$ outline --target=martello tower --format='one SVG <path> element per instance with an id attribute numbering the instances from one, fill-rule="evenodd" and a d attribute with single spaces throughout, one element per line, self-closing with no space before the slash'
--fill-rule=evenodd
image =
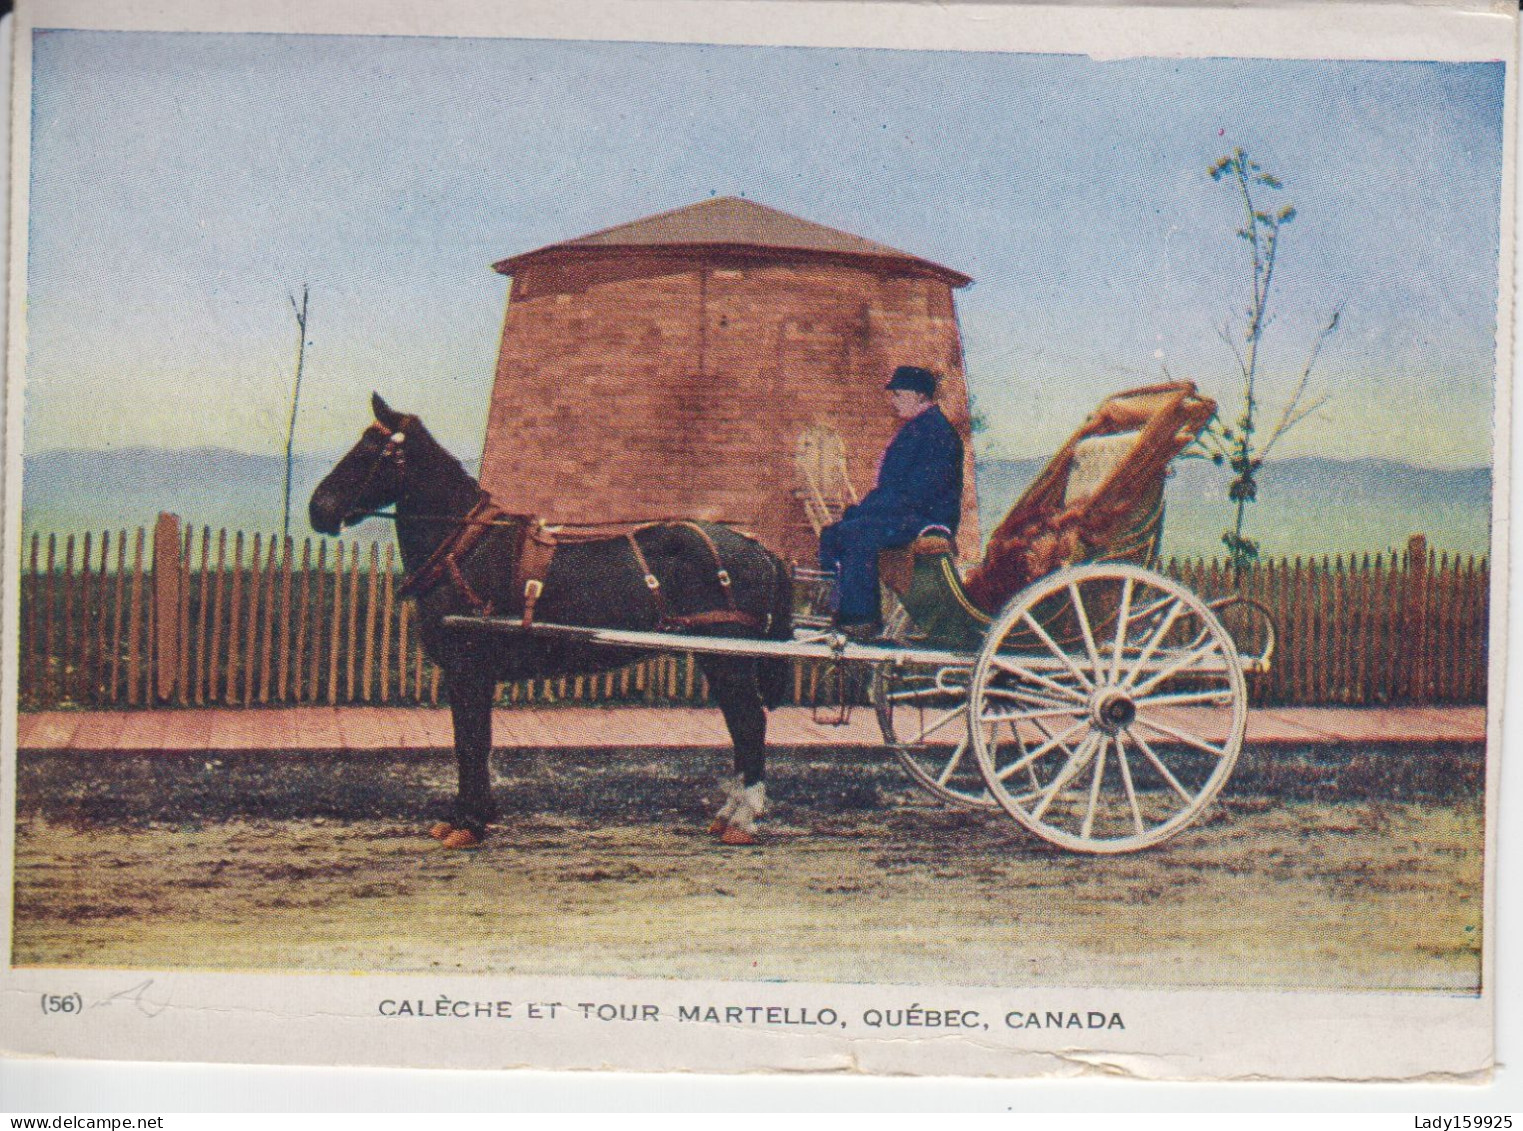
<path id="1" fill-rule="evenodd" d="M 484 448 L 481 481 L 505 506 L 567 523 L 682 516 L 734 521 L 789 560 L 812 563 L 817 544 L 800 499 L 795 454 L 805 429 L 832 428 L 844 442 L 848 475 L 860 496 L 872 487 L 878 456 L 898 426 L 882 388 L 893 368 L 904 363 L 931 367 L 945 376 L 940 402 L 968 448 L 960 550 L 973 557 L 979 540 L 967 395 L 952 291 L 970 278 L 923 259 L 741 199 L 719 198 L 515 256 L 494 265 L 512 281 Z"/>

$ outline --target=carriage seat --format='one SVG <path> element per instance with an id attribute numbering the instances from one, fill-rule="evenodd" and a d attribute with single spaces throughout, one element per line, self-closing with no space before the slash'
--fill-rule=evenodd
<path id="1" fill-rule="evenodd" d="M 880 581 L 902 598 L 908 593 L 913 582 L 916 558 L 954 554 L 953 533 L 945 526 L 937 524 L 924 527 L 910 545 L 880 551 L 879 562 Z"/>

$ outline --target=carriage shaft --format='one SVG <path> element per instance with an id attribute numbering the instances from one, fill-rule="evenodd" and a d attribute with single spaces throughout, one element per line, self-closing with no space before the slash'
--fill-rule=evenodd
<path id="1" fill-rule="evenodd" d="M 972 669 L 978 659 L 977 654 L 916 647 L 912 645 L 859 643 L 834 632 L 815 638 L 790 641 L 601 628 L 537 622 L 526 628 L 518 617 L 447 616 L 443 623 L 449 628 L 575 640 L 592 646 L 643 651 L 678 652 L 735 657 L 830 661 L 849 663 L 909 665 Z M 1067 665 L 1054 656 L 1022 653 L 1004 656 L 1010 664 L 1041 674 L 1067 672 Z M 1222 674 L 1222 665 L 1204 664 L 1187 668 L 1187 674 Z M 1143 674 L 1162 670 L 1167 660 L 1152 659 L 1141 668 Z"/>

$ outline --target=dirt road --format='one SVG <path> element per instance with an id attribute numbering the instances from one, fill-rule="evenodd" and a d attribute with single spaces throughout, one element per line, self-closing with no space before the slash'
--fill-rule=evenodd
<path id="1" fill-rule="evenodd" d="M 448 759 L 270 753 L 219 757 L 22 755 L 18 771 L 16 964 L 151 968 L 433 971 L 974 984 L 1080 984 L 1468 990 L 1479 984 L 1483 828 L 1479 747 L 1394 748 L 1253 752 L 1207 820 L 1164 847 L 1120 859 L 1071 856 L 1033 840 L 1005 817 L 951 810 L 921 797 L 885 756 L 862 750 L 785 749 L 774 753 L 767 844 L 751 849 L 722 849 L 704 834 L 723 760 L 716 751 L 499 752 L 495 764 L 505 824 L 481 852 L 446 854 L 422 833 L 454 789 Z"/>

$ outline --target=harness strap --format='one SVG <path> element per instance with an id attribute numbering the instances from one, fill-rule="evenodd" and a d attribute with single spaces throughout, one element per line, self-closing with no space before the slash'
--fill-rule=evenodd
<path id="1" fill-rule="evenodd" d="M 728 625 L 743 627 L 758 633 L 764 633 L 768 625 L 761 618 L 738 609 L 735 604 L 731 579 L 724 565 L 717 547 L 707 533 L 696 523 L 685 521 L 676 524 L 697 532 L 714 559 L 718 579 L 729 607 L 725 609 L 705 610 L 687 614 L 675 614 L 671 612 L 664 596 L 659 579 L 655 576 L 635 537 L 637 530 L 625 534 L 647 588 L 651 591 L 658 616 L 657 631 L 669 632 Z"/>
<path id="2" fill-rule="evenodd" d="M 459 529 L 441 544 L 419 570 L 405 579 L 397 594 L 401 597 L 422 597 L 448 577 L 477 616 L 491 616 L 493 609 L 492 601 L 481 596 L 466 576 L 460 564 L 495 526 L 516 525 L 520 532 L 513 557 L 513 591 L 522 595 L 521 627 L 532 628 L 538 600 L 541 596 L 559 543 L 557 532 L 535 517 L 509 514 L 496 507 L 485 490 L 473 510 L 460 521 Z M 646 587 L 651 593 L 657 616 L 657 631 L 670 632 L 732 625 L 763 634 L 768 622 L 736 607 L 732 581 L 715 542 L 696 522 L 674 522 L 697 533 L 713 558 L 716 574 L 728 607 L 685 614 L 672 613 L 660 584 L 635 536 L 655 523 L 624 534 Z"/>
<path id="3" fill-rule="evenodd" d="M 708 549 L 713 559 L 716 569 L 716 576 L 724 594 L 729 609 L 734 611 L 736 607 L 732 586 L 732 580 L 724 565 L 719 549 L 711 537 L 698 523 L 684 520 L 680 524 L 696 533 Z"/>
<path id="4" fill-rule="evenodd" d="M 658 629 L 668 621 L 668 610 L 659 579 L 653 573 L 646 558 L 641 549 L 635 536 L 638 531 L 630 531 L 624 536 L 632 551 L 637 568 L 643 576 L 643 581 L 651 593 L 656 608 L 658 620 Z"/>
<path id="5" fill-rule="evenodd" d="M 525 523 L 522 537 L 515 560 L 514 590 L 522 594 L 523 604 L 521 618 L 521 627 L 528 630 L 533 624 L 536 604 L 542 593 L 557 546 L 555 535 L 536 517 Z"/>
<path id="6" fill-rule="evenodd" d="M 631 532 L 664 525 L 687 524 L 689 520 L 669 516 L 635 519 L 613 519 L 593 521 L 573 521 L 559 520 L 547 525 L 560 543 L 573 543 L 585 541 L 595 541 L 627 536 Z M 713 523 L 729 528 L 746 537 L 754 539 L 744 528 L 756 520 L 709 519 Z"/>
<path id="7" fill-rule="evenodd" d="M 478 501 L 452 534 L 446 537 L 420 568 L 403 582 L 398 592 L 399 597 L 420 597 L 432 591 L 446 575 L 459 586 L 469 602 L 487 607 L 489 603 L 483 601 L 466 582 L 459 568 L 459 561 L 468 555 L 501 518 L 506 517 L 526 521 L 519 516 L 510 516 L 496 506 L 487 491 L 481 491 Z"/>
<path id="8" fill-rule="evenodd" d="M 470 584 L 460 568 L 458 557 L 452 556 L 447 559 L 447 571 L 450 578 L 467 602 L 478 616 L 490 616 L 493 610 L 490 600 L 482 598 Z"/>
<path id="9" fill-rule="evenodd" d="M 743 627 L 759 633 L 765 633 L 767 625 L 763 619 L 740 609 L 714 609 L 687 614 L 671 615 L 662 620 L 661 631 L 675 631 L 729 625 Z"/>

